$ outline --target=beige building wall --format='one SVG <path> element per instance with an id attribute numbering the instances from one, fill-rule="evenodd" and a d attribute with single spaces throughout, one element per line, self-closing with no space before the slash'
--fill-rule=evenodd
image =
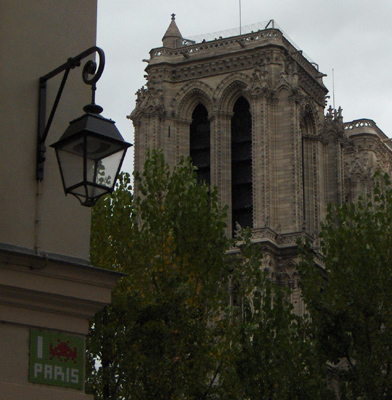
<path id="1" fill-rule="evenodd" d="M 82 108 L 91 101 L 91 89 L 82 82 L 82 66 L 71 71 L 46 142 L 47 149 L 43 183 L 36 182 L 36 159 L 38 108 L 38 83 L 40 78 L 95 44 L 97 4 L 96 0 L 42 0 L 36 1 L 14 0 L 1 0 L 0 6 L 0 146 L 2 153 L 0 164 L 0 180 L 2 192 L 0 202 L 0 394 L 1 400 L 29 399 L 33 400 L 52 399 L 70 400 L 91 398 L 81 390 L 31 383 L 29 379 L 29 358 L 31 354 L 29 339 L 32 330 L 66 334 L 84 339 L 88 331 L 90 318 L 110 302 L 112 289 L 120 275 L 94 268 L 89 263 L 90 219 L 91 210 L 80 205 L 77 199 L 71 196 L 65 197 L 54 151 L 49 145 L 57 141 L 72 120 L 84 114 Z M 63 74 L 48 81 L 47 115 L 48 117 Z"/>
<path id="2" fill-rule="evenodd" d="M 89 230 L 90 210 L 80 206 L 76 199 L 64 196 L 59 172 L 53 149 L 47 148 L 44 179 L 41 185 L 37 185 L 35 178 L 35 170 L 38 104 L 38 79 L 96 43 L 96 1 L 71 1 L 44 0 L 37 2 L 27 2 L 23 0 L 3 0 L 0 4 L 0 95 L 2 100 L 0 109 L 2 161 L 1 185 L 3 193 L 0 199 L 1 218 L 0 223 L 0 243 L 18 246 L 38 251 L 60 254 L 88 260 L 89 254 Z M 82 67 L 71 71 L 53 123 L 47 139 L 46 147 L 58 140 L 70 121 L 83 114 L 82 107 L 90 102 L 90 87 L 84 84 L 81 77 Z M 49 115 L 62 75 L 48 81 L 47 115 Z"/>

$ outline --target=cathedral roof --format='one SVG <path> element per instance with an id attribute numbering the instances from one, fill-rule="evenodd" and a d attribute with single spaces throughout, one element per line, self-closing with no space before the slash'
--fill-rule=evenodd
<path id="1" fill-rule="evenodd" d="M 178 47 L 179 44 L 181 44 L 183 39 L 175 21 L 175 14 L 172 14 L 171 18 L 172 16 L 171 22 L 163 38 L 162 37 L 163 46 L 166 47 Z"/>

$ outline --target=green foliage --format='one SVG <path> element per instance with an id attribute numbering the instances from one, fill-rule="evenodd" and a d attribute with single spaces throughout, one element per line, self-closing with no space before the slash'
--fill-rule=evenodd
<path id="1" fill-rule="evenodd" d="M 262 270 L 260 248 L 251 243 L 250 230 L 244 232 L 235 245 L 225 237 L 225 212 L 218 207 L 218 199 L 216 191 L 203 184 L 198 184 L 193 165 L 183 160 L 172 172 L 164 161 L 162 153 L 153 151 L 148 157 L 142 174 L 135 173 L 135 183 L 141 196 L 135 199 L 131 193 L 129 174 L 123 174 L 114 193 L 98 202 L 93 211 L 91 246 L 91 262 L 96 266 L 116 270 L 126 274 L 116 287 L 111 304 L 94 317 L 87 344 L 88 364 L 87 390 L 98 400 L 207 399 L 241 400 L 328 399 L 331 394 L 325 386 L 326 366 L 316 358 L 314 338 L 308 322 L 293 314 L 288 291 L 273 283 L 267 271 Z M 227 289 L 229 278 L 237 285 L 230 307 Z"/>
<path id="2" fill-rule="evenodd" d="M 314 351 L 314 342 L 309 320 L 299 317 L 293 313 L 293 307 L 289 300 L 289 290 L 274 283 L 269 271 L 262 268 L 261 259 L 261 253 L 258 247 L 250 241 L 250 229 L 240 239 L 239 252 L 235 261 L 237 268 L 233 272 L 237 281 L 243 282 L 238 289 L 237 295 L 241 300 L 241 322 L 238 326 L 236 353 L 234 357 L 235 379 L 230 375 L 231 382 L 235 382 L 232 392 L 235 396 L 223 398 L 239 399 L 292 400 L 298 400 L 335 399 L 334 394 L 327 388 L 326 381 L 327 372 L 326 365 L 318 360 Z"/>
<path id="3" fill-rule="evenodd" d="M 388 177 L 378 174 L 376 178 L 376 187 L 373 199 L 361 200 L 356 204 L 345 204 L 341 207 L 331 205 L 321 233 L 321 249 L 325 271 L 317 267 L 309 244 L 303 244 L 303 261 L 299 267 L 303 289 L 303 295 L 313 320 L 313 329 L 317 338 L 319 357 L 341 366 L 335 371 L 341 381 L 342 399 L 373 399 L 392 398 L 392 375 L 391 371 L 392 353 L 392 191 Z"/>
<path id="4" fill-rule="evenodd" d="M 129 258 L 126 250 L 130 245 L 132 236 L 135 232 L 135 214 L 133 198 L 131 191 L 130 176 L 124 173 L 119 176 L 116 189 L 111 196 L 106 196 L 100 199 L 98 203 L 93 207 L 92 212 L 90 251 L 90 258 L 91 264 L 102 268 L 124 272 L 128 268 Z"/>
<path id="5" fill-rule="evenodd" d="M 142 197 L 133 199 L 130 193 L 129 176 L 123 175 L 113 196 L 103 199 L 94 211 L 92 237 L 91 259 L 97 266 L 116 269 L 127 274 L 114 291 L 112 304 L 94 318 L 89 339 L 90 375 L 88 382 L 90 390 L 95 393 L 97 399 L 198 399 L 211 398 L 215 390 L 217 374 L 221 364 L 220 359 L 226 345 L 221 335 L 223 320 L 215 323 L 226 305 L 224 257 L 228 244 L 224 234 L 225 215 L 217 205 L 217 192 L 197 183 L 194 169 L 190 163 L 182 161 L 171 173 L 161 153 L 154 152 L 148 157 L 143 174 L 135 174 L 135 182 Z"/>

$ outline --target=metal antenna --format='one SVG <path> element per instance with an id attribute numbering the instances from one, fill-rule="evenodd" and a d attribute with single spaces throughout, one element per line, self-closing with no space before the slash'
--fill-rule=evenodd
<path id="1" fill-rule="evenodd" d="M 334 69 L 332 69 L 332 78 L 333 94 L 333 109 L 335 109 L 335 92 L 334 77 Z"/>
<path id="2" fill-rule="evenodd" d="M 241 30 L 242 26 L 241 11 L 241 0 L 239 0 L 239 14 L 240 30 L 240 35 L 242 34 Z"/>

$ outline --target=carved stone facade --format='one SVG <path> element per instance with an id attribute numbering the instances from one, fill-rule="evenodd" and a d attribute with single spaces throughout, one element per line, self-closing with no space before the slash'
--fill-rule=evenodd
<path id="1" fill-rule="evenodd" d="M 237 216 L 253 228 L 253 240 L 263 244 L 266 262 L 276 280 L 293 287 L 293 302 L 298 313 L 302 312 L 295 264 L 297 251 L 296 242 L 299 237 L 316 238 L 329 202 L 340 203 L 353 200 L 372 191 L 372 176 L 376 169 L 391 172 L 392 148 L 385 134 L 370 119 L 343 123 L 342 110 L 329 109 L 324 116 L 327 90 L 323 83 L 323 75 L 314 63 L 310 63 L 283 35 L 280 30 L 272 28 L 232 37 L 194 43 L 183 39 L 173 16 L 171 23 L 163 39 L 163 47 L 151 50 L 146 70 L 147 86 L 137 92 L 136 107 L 129 117 L 133 122 L 135 130 L 135 171 L 143 167 L 146 149 L 163 149 L 167 161 L 172 165 L 191 153 L 190 132 L 196 109 L 201 104 L 208 114 L 208 127 L 203 128 L 210 138 L 208 169 L 210 184 L 218 187 L 221 205 L 228 204 L 228 235 L 235 234 Z M 243 183 L 236 173 L 243 159 L 238 160 L 244 138 L 234 143 L 234 120 L 239 99 L 248 106 L 251 120 L 250 168 L 239 175 L 249 175 L 250 201 L 246 200 L 246 193 L 237 195 Z M 250 212 L 251 223 L 244 215 Z M 247 121 L 239 114 L 239 121 Z"/>

